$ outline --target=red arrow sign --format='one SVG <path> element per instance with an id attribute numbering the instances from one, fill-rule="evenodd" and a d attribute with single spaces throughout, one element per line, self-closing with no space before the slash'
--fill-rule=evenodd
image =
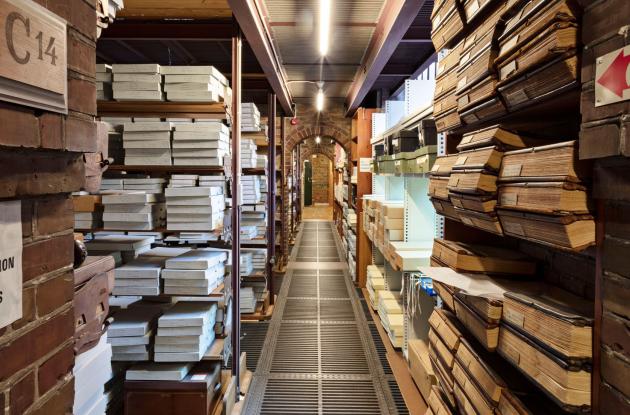
<path id="1" fill-rule="evenodd" d="M 623 98 L 623 93 L 625 90 L 630 88 L 626 76 L 627 71 L 630 64 L 630 55 L 625 55 L 623 48 L 608 68 L 597 81 L 601 85 L 609 90 L 621 98 Z"/>

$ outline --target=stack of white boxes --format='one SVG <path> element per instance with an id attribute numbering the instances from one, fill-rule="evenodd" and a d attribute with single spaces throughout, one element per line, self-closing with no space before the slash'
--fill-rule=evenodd
<path id="1" fill-rule="evenodd" d="M 112 357 L 112 348 L 107 342 L 107 334 L 103 334 L 98 344 L 89 350 L 76 356 L 75 363 L 73 370 L 75 390 L 73 409 L 73 414 L 79 415 L 104 414 L 107 408 L 108 400 L 105 394 L 105 385 L 113 376 L 111 361 Z"/>
<path id="2" fill-rule="evenodd" d="M 168 310 L 159 318 L 157 335 L 155 339 L 155 350 L 154 361 L 159 362 L 189 362 L 200 361 L 215 338 L 214 326 L 216 322 L 217 312 L 217 303 L 199 302 L 179 302 Z"/>
<path id="3" fill-rule="evenodd" d="M 226 176 L 222 175 L 207 175 L 199 177 L 199 187 L 221 187 L 224 197 L 227 193 L 227 187 Z"/>
<path id="4" fill-rule="evenodd" d="M 97 100 L 112 100 L 112 66 L 105 64 L 96 64 L 96 78 Z"/>
<path id="5" fill-rule="evenodd" d="M 172 124 L 168 122 L 129 122 L 124 124 L 123 141 L 123 145 L 125 152 L 125 165 L 172 165 L 171 142 L 171 136 Z"/>
<path id="6" fill-rule="evenodd" d="M 260 274 L 265 272 L 267 260 L 267 248 L 241 248 L 241 252 L 247 252 L 252 254 L 252 258 L 253 274 Z"/>
<path id="7" fill-rule="evenodd" d="M 261 200 L 260 184 L 260 180 L 259 176 L 255 175 L 248 176 L 241 176 L 241 199 L 242 203 L 250 205 L 255 204 L 259 204 Z"/>
<path id="8" fill-rule="evenodd" d="M 173 151 L 174 165 L 211 166 L 223 166 L 224 162 L 224 156 L 229 156 L 229 128 L 219 120 L 211 122 L 181 123 L 175 123 L 173 138 Z"/>
<path id="9" fill-rule="evenodd" d="M 267 229 L 266 212 L 263 210 L 259 210 L 255 211 L 243 211 L 241 215 L 241 226 L 252 226 L 256 228 L 256 233 L 255 237 L 265 236 Z"/>
<path id="10" fill-rule="evenodd" d="M 241 168 L 256 168 L 258 164 L 257 159 L 258 159 L 257 150 L 257 146 L 253 139 L 243 138 L 241 141 Z"/>
<path id="11" fill-rule="evenodd" d="M 107 336 L 107 341 L 111 344 L 113 353 L 112 361 L 146 361 L 150 360 L 150 354 L 152 350 L 152 339 L 157 318 L 162 314 L 162 306 L 152 305 L 135 305 L 125 309 L 120 310 L 113 315 L 113 321 L 108 327 Z"/>
<path id="12" fill-rule="evenodd" d="M 218 102 L 225 97 L 227 84 L 227 79 L 215 68 L 211 66 L 162 66 L 161 73 L 164 77 L 164 90 L 169 101 L 190 102 L 204 102 L 211 103 Z"/>
<path id="13" fill-rule="evenodd" d="M 123 177 L 123 190 L 136 191 L 142 191 L 148 194 L 162 194 L 166 183 L 166 179 L 162 178 L 152 178 L 148 176 L 132 176 L 128 177 Z"/>
<path id="14" fill-rule="evenodd" d="M 250 286 L 242 286 L 240 289 L 240 313 L 254 313 L 256 308 L 256 298 L 254 293 L 254 289 Z"/>
<path id="15" fill-rule="evenodd" d="M 199 175 L 175 175 L 175 174 L 170 177 L 168 185 L 169 188 L 189 187 L 193 187 L 197 186 Z"/>
<path id="16" fill-rule="evenodd" d="M 115 100 L 126 101 L 163 101 L 162 84 L 162 78 L 160 74 L 160 65 L 156 64 L 115 64 L 112 66 L 113 78 L 113 96 Z"/>
<path id="17" fill-rule="evenodd" d="M 104 229 L 111 230 L 148 231 L 164 227 L 165 211 L 164 196 L 161 194 L 149 194 L 144 191 L 131 192 L 131 191 L 126 193 L 103 195 L 102 202 L 104 207 L 103 220 Z"/>
<path id="18" fill-rule="evenodd" d="M 106 191 L 123 190 L 123 178 L 121 177 L 118 177 L 114 178 L 103 178 L 101 182 L 101 185 L 99 189 L 101 191 Z"/>
<path id="19" fill-rule="evenodd" d="M 225 205 L 225 199 L 221 187 L 183 187 L 181 188 L 168 188 L 165 190 L 167 211 L 167 229 L 173 231 L 211 231 L 216 229 L 223 225 Z"/>
<path id="20" fill-rule="evenodd" d="M 223 282 L 225 271 L 225 263 L 227 260 L 227 254 L 221 251 L 206 249 L 196 249 L 179 256 L 166 261 L 165 268 L 162 272 L 162 277 L 164 281 L 164 290 L 165 294 L 178 295 L 207 295 L 211 293 Z"/>
<path id="21" fill-rule="evenodd" d="M 150 250 L 151 244 L 155 242 L 155 237 L 125 235 L 104 235 L 97 233 L 94 240 L 86 242 L 86 246 L 88 250 L 89 255 L 94 256 L 99 256 L 110 255 L 115 252 L 120 252 L 122 262 L 129 262 L 135 259 L 141 254 Z"/>
<path id="22" fill-rule="evenodd" d="M 260 113 L 257 107 L 254 103 L 242 103 L 241 110 L 242 114 L 241 125 L 241 131 L 246 132 L 257 132 L 261 130 L 260 117 Z"/>

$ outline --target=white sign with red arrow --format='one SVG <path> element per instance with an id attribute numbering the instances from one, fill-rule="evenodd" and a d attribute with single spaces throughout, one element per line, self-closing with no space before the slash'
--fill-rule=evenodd
<path id="1" fill-rule="evenodd" d="M 630 99 L 630 46 L 625 47 L 597 58 L 596 63 L 595 92 L 596 107 L 610 104 Z"/>

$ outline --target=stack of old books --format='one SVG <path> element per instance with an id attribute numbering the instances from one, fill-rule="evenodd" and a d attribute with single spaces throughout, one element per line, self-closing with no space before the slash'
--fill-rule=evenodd
<path id="1" fill-rule="evenodd" d="M 161 73 L 164 77 L 164 91 L 169 101 L 182 101 L 215 103 L 219 101 L 224 94 L 224 76 L 215 68 L 211 66 L 161 66 Z"/>
<path id="2" fill-rule="evenodd" d="M 129 165 L 172 165 L 171 140 L 171 136 L 172 124 L 168 122 L 129 122 L 124 124 L 123 141 L 123 145 L 125 152 L 124 164 Z"/>
<path id="3" fill-rule="evenodd" d="M 246 252 L 252 254 L 252 263 L 253 269 L 252 273 L 259 274 L 264 273 L 266 268 L 267 258 L 267 248 L 241 248 L 241 252 Z"/>
<path id="4" fill-rule="evenodd" d="M 104 229 L 113 230 L 123 230 L 148 231 L 159 228 L 164 226 L 165 213 L 164 196 L 161 194 L 148 193 L 145 191 L 129 191 L 125 193 L 107 194 L 102 195 L 102 201 L 104 208 L 103 219 Z"/>
<path id="5" fill-rule="evenodd" d="M 494 126 L 464 135 L 458 147 L 459 152 L 453 166 L 447 187 L 450 200 L 461 220 L 464 224 L 482 229 L 502 236 L 503 231 L 495 211 L 497 202 L 497 177 L 501 164 L 505 148 L 524 148 L 523 138 L 518 135 L 508 131 L 498 126 Z"/>
<path id="6" fill-rule="evenodd" d="M 495 62 L 499 82 L 498 87 L 508 109 L 513 110 L 530 105 L 545 97 L 574 85 L 578 79 L 579 65 L 577 56 L 579 33 L 578 25 L 581 17 L 581 8 L 572 2 L 564 0 L 558 1 L 520 4 L 505 22 L 504 29 L 498 33 L 498 52 Z"/>
<path id="7" fill-rule="evenodd" d="M 242 113 L 241 126 L 241 131 L 246 132 L 256 132 L 261 130 L 260 119 L 260 113 L 255 103 L 242 103 L 241 109 Z"/>
<path id="8" fill-rule="evenodd" d="M 160 74 L 160 65 L 156 64 L 115 64 L 112 66 L 113 78 L 113 96 L 115 100 L 126 101 L 162 101 L 164 98 L 162 90 L 162 78 Z"/>
<path id="9" fill-rule="evenodd" d="M 591 175 L 591 167 L 589 163 L 579 162 L 578 155 L 577 142 L 571 141 L 562 143 L 509 152 L 505 154 L 499 178 L 500 185 L 498 211 L 505 233 L 509 235 L 542 243 L 552 246 L 579 251 L 595 243 L 595 223 L 592 215 L 586 185 Z"/>
<path id="10" fill-rule="evenodd" d="M 103 64 L 96 64 L 96 78 L 97 96 L 97 100 L 112 100 L 112 69 L 111 65 Z"/>
<path id="11" fill-rule="evenodd" d="M 249 286 L 242 286 L 240 289 L 240 313 L 254 313 L 256 309 L 256 299 L 253 287 Z"/>
<path id="12" fill-rule="evenodd" d="M 174 165 L 192 165 L 215 166 L 222 166 L 224 162 L 224 157 L 230 153 L 229 144 L 229 128 L 218 120 L 213 122 L 179 123 L 175 124 L 173 136 L 173 151 Z"/>
<path id="13" fill-rule="evenodd" d="M 495 72 L 494 61 L 497 53 L 494 41 L 501 16 L 506 10 L 507 1 L 499 2 L 491 13 L 475 27 L 463 41 L 457 71 L 457 111 L 464 124 L 472 124 L 481 119 L 495 118 L 506 113 L 506 109 L 497 92 L 497 77 Z M 486 1 L 484 5 L 491 3 Z M 473 2 L 468 2 L 471 6 Z"/>
<path id="14" fill-rule="evenodd" d="M 107 341 L 111 344 L 113 353 L 112 361 L 150 361 L 153 344 L 152 338 L 154 334 L 155 325 L 165 306 L 161 305 L 152 305 L 143 303 L 139 303 L 118 311 L 113 316 L 113 322 L 108 326 L 107 333 Z"/>
<path id="15" fill-rule="evenodd" d="M 256 237 L 265 235 L 267 229 L 266 212 L 262 211 L 243 211 L 241 214 L 241 226 L 255 227 L 256 231 Z"/>
<path id="16" fill-rule="evenodd" d="M 214 326 L 216 322 L 217 304 L 206 302 L 179 302 L 165 312 L 158 320 L 158 327 L 155 339 L 155 349 L 154 358 L 155 362 L 195 362 L 200 361 L 215 338 Z"/>
<path id="17" fill-rule="evenodd" d="M 168 259 L 165 264 L 165 268 L 161 274 L 164 281 L 164 293 L 174 295 L 206 296 L 213 292 L 223 281 L 225 270 L 225 263 L 227 259 L 225 252 L 205 249 L 196 249 L 174 258 Z"/>
<path id="18" fill-rule="evenodd" d="M 450 130 L 461 125 L 461 121 L 457 109 L 457 98 L 455 93 L 457 84 L 457 68 L 463 43 L 462 41 L 451 49 L 446 49 L 442 54 L 437 66 L 438 75 L 436 79 L 436 86 L 433 103 L 436 128 L 438 132 Z"/>
<path id="19" fill-rule="evenodd" d="M 223 225 L 223 221 L 225 206 L 225 199 L 221 187 L 181 187 L 179 188 L 169 188 L 165 189 L 167 212 L 167 230 L 194 231 L 207 231 L 214 230 Z"/>
<path id="20" fill-rule="evenodd" d="M 593 321 L 594 306 L 592 302 L 584 300 L 560 289 L 540 283 L 534 289 L 506 292 L 504 296 L 502 325 L 498 348 L 500 354 L 540 387 L 561 407 L 572 412 L 589 410 L 591 400 L 591 380 Z"/>
<path id="21" fill-rule="evenodd" d="M 443 216 L 459 221 L 459 217 L 449 198 L 448 184 L 452 169 L 458 157 L 457 155 L 450 155 L 437 158 L 430 172 L 428 195 L 437 213 Z"/>
<path id="22" fill-rule="evenodd" d="M 459 323 L 454 315 L 448 311 L 440 309 L 435 309 L 429 318 L 429 356 L 432 367 L 448 405 L 452 408 L 456 408 L 455 391 L 455 380 L 453 374 L 454 357 L 460 345 L 462 336 L 465 330 Z"/>

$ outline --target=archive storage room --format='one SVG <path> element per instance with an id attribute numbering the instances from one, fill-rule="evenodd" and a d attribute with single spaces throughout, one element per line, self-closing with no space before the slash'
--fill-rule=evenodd
<path id="1" fill-rule="evenodd" d="M 630 415 L 630 0 L 0 0 L 0 415 L 587 415 Z"/>

